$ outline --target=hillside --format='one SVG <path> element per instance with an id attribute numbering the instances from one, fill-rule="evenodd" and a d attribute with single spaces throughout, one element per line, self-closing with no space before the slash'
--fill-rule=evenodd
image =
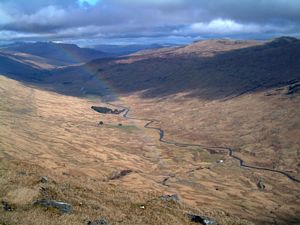
<path id="1" fill-rule="evenodd" d="M 55 62 L 49 59 L 33 55 L 27 53 L 13 52 L 2 50 L 0 48 L 0 53 L 2 57 L 6 57 L 12 59 L 21 63 L 27 64 L 32 67 L 34 68 L 43 70 L 44 69 L 50 70 L 55 68 Z M 5 66 L 7 70 L 10 67 L 6 66 Z"/>
<path id="2" fill-rule="evenodd" d="M 237 49 L 245 48 L 259 45 L 264 43 L 263 42 L 253 41 L 225 40 L 227 39 L 213 39 L 207 40 L 196 41 L 191 44 L 184 46 L 171 47 L 173 48 L 168 47 L 155 50 L 139 51 L 131 56 L 137 56 L 137 58 L 161 57 L 163 58 L 173 56 L 178 56 L 185 57 L 192 56 L 207 57 L 216 55 L 216 54 Z"/>
<path id="3" fill-rule="evenodd" d="M 34 82 L 44 80 L 43 75 L 43 73 L 40 67 L 36 67 L 31 63 L 23 59 L 18 58 L 14 55 L 3 52 L 0 51 L 0 73 L 18 80 L 24 80 Z M 35 60 L 35 64 L 39 63 Z M 28 59 L 27 56 L 26 59 Z"/>
<path id="4" fill-rule="evenodd" d="M 0 76 L 0 143 L 0 199 L 11 204 L 16 209 L 12 212 L 0 213 L 0 223 L 18 224 L 22 217 L 23 224 L 66 224 L 88 224 L 87 220 L 104 218 L 111 224 L 194 224 L 186 213 L 191 213 L 212 218 L 222 225 L 237 224 L 299 224 L 299 192 L 300 170 L 299 166 L 300 106 L 300 39 L 284 37 L 264 42 L 224 40 L 209 40 L 197 42 L 184 46 L 145 51 L 119 58 L 105 58 L 93 60 L 86 64 L 54 68 L 38 67 L 12 55 L 2 55 L 0 69 L 15 80 Z M 56 211 L 46 210 L 32 206 L 32 202 L 40 198 L 48 198 L 69 202 L 74 206 L 74 212 L 69 215 L 60 215 Z M 166 201 L 159 197 L 166 194 L 178 196 L 179 201 Z M 116 110 L 121 114 L 97 113 L 94 108 L 107 109 L 110 113 Z M 48 176 L 50 181 L 45 184 L 38 181 L 43 176 Z M 21 196 L 16 202 L 14 196 Z"/>
<path id="5" fill-rule="evenodd" d="M 163 45 L 157 44 L 148 44 L 150 45 L 144 44 L 139 44 L 121 45 L 108 45 L 102 44 L 104 45 L 95 45 L 91 46 L 91 48 L 108 53 L 112 55 L 119 56 L 126 55 L 145 50 L 149 50 L 158 49 L 168 46 L 172 46 L 172 44 L 167 44 Z"/>
<path id="6" fill-rule="evenodd" d="M 49 83 L 58 91 L 64 91 L 68 94 L 81 96 L 83 88 L 85 93 L 95 94 L 103 96 L 108 94 L 104 83 L 108 83 L 123 94 L 142 92 L 143 97 L 160 97 L 182 92 L 189 93 L 189 95 L 209 100 L 230 98 L 255 91 L 262 91 L 271 88 L 283 86 L 300 79 L 299 75 L 300 65 L 300 43 L 298 39 L 282 37 L 269 42 L 218 40 L 211 40 L 196 42 L 183 47 L 174 47 L 148 51 L 144 51 L 122 58 L 107 58 L 94 60 L 84 65 L 60 68 L 51 67 L 51 62 L 31 58 L 20 57 L 20 53 L 13 53 L 2 52 L 1 56 L 8 62 L 1 67 L 2 73 L 8 73 L 12 69 L 12 74 L 19 75 L 13 71 L 17 68 L 13 64 L 17 62 L 31 66 L 20 70 L 27 76 L 32 74 L 32 69 L 39 69 L 43 74 L 47 69 L 52 76 L 45 76 L 44 82 Z M 43 51 L 38 46 L 36 51 Z M 36 66 L 32 61 L 39 62 Z M 67 88 L 63 87 L 67 84 Z"/>
<path id="7" fill-rule="evenodd" d="M 212 209 L 208 206 L 199 208 L 185 204 L 184 195 L 179 203 L 169 200 L 161 200 L 160 196 L 167 194 L 173 194 L 173 190 L 161 184 L 167 173 L 174 165 L 173 161 L 168 162 L 168 154 L 164 153 L 161 160 L 165 161 L 165 168 L 161 168 L 156 155 L 163 151 L 164 147 L 153 148 L 153 144 L 157 145 L 157 134 L 143 128 L 143 122 L 129 121 L 113 115 L 104 116 L 91 110 L 91 106 L 97 104 L 106 104 L 99 99 L 84 99 L 66 96 L 25 86 L 18 82 L 0 76 L 0 180 L 0 224 L 36 225 L 47 224 L 84 225 L 91 221 L 103 219 L 113 225 L 152 224 L 170 225 L 193 224 L 186 213 L 194 213 L 218 219 L 221 225 L 231 224 L 235 222 L 244 225 L 252 224 L 233 215 L 225 215 L 222 209 Z M 72 205 L 73 211 L 69 214 L 61 214 L 57 209 L 45 208 L 33 204 L 37 199 L 48 199 L 66 202 Z M 105 120 L 103 127 L 97 126 L 99 120 Z M 5 210 L 4 201 L 7 209 L 8 205 L 12 210 Z M 122 122 L 122 126 L 117 125 Z M 148 141 L 144 142 L 146 137 Z"/>
<path id="8" fill-rule="evenodd" d="M 51 42 L 36 42 L 34 43 L 17 43 L 2 47 L 1 48 L 2 50 L 9 51 L 16 53 L 25 53 L 41 57 L 49 59 L 47 60 L 52 60 L 52 63 L 57 66 L 60 66 L 85 62 L 98 58 L 106 57 L 108 56 L 106 53 L 92 49 L 86 48 L 81 48 L 76 45 L 72 44 L 57 43 Z"/>
<path id="9" fill-rule="evenodd" d="M 288 84 L 294 80 L 300 80 L 300 41 L 297 39 L 282 38 L 269 42 L 264 43 L 244 42 L 224 41 L 217 40 L 195 43 L 185 47 L 179 48 L 172 48 L 159 50 L 139 56 L 135 55 L 118 59 L 103 59 L 95 60 L 83 66 L 81 66 L 52 71 L 53 76 L 49 80 L 50 82 L 57 83 L 60 91 L 62 89 L 60 81 L 66 82 L 72 79 L 75 83 L 80 80 L 81 86 L 79 87 L 71 84 L 67 87 L 71 87 L 76 95 L 81 94 L 80 91 L 84 87 L 85 93 L 98 94 L 103 95 L 103 88 L 98 88 L 101 82 L 108 83 L 123 94 L 129 94 L 139 92 L 145 97 L 161 97 L 179 93 L 187 93 L 191 96 L 209 100 L 230 98 L 255 91 L 262 91 L 271 88 L 283 86 Z"/>

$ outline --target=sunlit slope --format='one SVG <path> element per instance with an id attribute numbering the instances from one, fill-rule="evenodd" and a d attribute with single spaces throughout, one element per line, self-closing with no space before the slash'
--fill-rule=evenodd
<path id="1" fill-rule="evenodd" d="M 279 221 L 294 221 L 294 216 L 298 213 L 294 196 L 298 193 L 297 185 L 282 175 L 261 171 L 246 170 L 239 167 L 238 162 L 227 156 L 226 152 L 212 153 L 198 147 L 185 148 L 159 143 L 158 138 L 158 133 L 144 128 L 144 122 L 137 120 L 124 119 L 115 115 L 101 115 L 90 109 L 91 106 L 101 104 L 100 99 L 89 100 L 65 96 L 24 86 L 18 82 L 1 77 L 1 90 L 0 155 L 2 159 L 29 163 L 35 166 L 39 166 L 66 179 L 80 179 L 89 178 L 104 183 L 101 185 L 116 184 L 123 190 L 140 191 L 147 193 L 175 193 L 179 195 L 181 200 L 197 210 L 203 210 L 218 215 L 224 211 L 234 215 L 256 221 L 271 222 L 274 214 L 269 214 L 273 210 Z M 131 115 L 143 118 L 153 118 L 162 121 L 153 125 L 162 127 L 166 132 L 166 139 L 214 146 L 223 145 L 236 147 L 240 140 L 248 144 L 249 150 L 243 145 L 238 153 L 248 163 L 262 165 L 268 167 L 275 163 L 276 168 L 285 170 L 290 169 L 292 175 L 297 176 L 297 172 L 294 163 L 293 149 L 278 149 L 277 155 L 273 153 L 272 149 L 260 148 L 251 149 L 255 146 L 250 136 L 238 135 L 234 136 L 234 124 L 230 124 L 231 118 L 227 117 L 228 121 L 221 122 L 223 113 L 219 114 L 214 107 L 214 103 L 204 105 L 200 102 L 192 99 L 182 99 L 180 96 L 161 101 L 154 100 L 146 101 L 135 96 L 122 98 L 120 103 L 131 107 Z M 255 123 L 243 120 L 243 103 L 259 97 L 254 95 L 251 99 L 243 98 L 241 102 L 234 100 L 225 103 L 216 103 L 223 112 L 230 110 L 240 110 L 240 125 L 246 124 L 236 130 L 244 132 L 243 128 Z M 256 185 L 262 179 L 266 187 L 266 191 L 259 190 Z M 117 173 L 124 170 L 131 171 L 123 177 L 115 179 Z M 289 203 L 283 208 L 277 209 L 279 205 L 287 199 Z M 210 124 L 202 124 L 205 119 L 212 120 Z M 100 120 L 104 122 L 104 126 L 96 126 Z M 258 111 L 259 102 L 252 106 Z M 189 111 L 183 112 L 182 107 L 189 107 Z M 267 126 L 267 121 L 262 121 L 261 126 Z M 212 128 L 213 124 L 218 124 L 219 129 Z M 243 207 L 252 214 L 244 213 Z M 160 107 L 160 113 L 156 112 L 156 107 Z M 253 128 L 254 133 L 253 139 L 257 130 Z M 224 163 L 217 163 L 222 159 Z M 287 165 L 288 161 L 293 164 Z M 266 143 L 270 140 L 268 136 Z M 199 113 L 203 114 L 198 118 Z M 178 102 L 182 102 L 179 107 Z M 117 125 L 122 122 L 122 126 Z M 279 157 L 280 161 L 275 160 Z"/>
<path id="2" fill-rule="evenodd" d="M 223 224 L 230 224 L 234 221 L 244 224 L 250 224 L 229 214 L 225 216 L 222 207 L 222 199 L 202 207 L 197 206 L 197 200 L 205 201 L 207 192 L 201 193 L 192 191 L 192 187 L 179 181 L 195 166 L 187 163 L 193 155 L 194 150 L 188 151 L 162 145 L 158 142 L 157 133 L 144 129 L 142 121 L 123 119 L 115 115 L 101 115 L 90 109 L 91 105 L 101 105 L 100 99 L 83 99 L 61 95 L 28 87 L 20 83 L 0 76 L 0 172 L 0 198 L 12 204 L 15 210 L 12 212 L 0 214 L 0 222 L 12 224 L 58 224 L 84 224 L 87 219 L 105 218 L 112 224 L 136 224 L 190 224 L 186 212 L 196 212 L 216 218 Z M 71 203 L 74 207 L 74 212 L 68 216 L 61 217 L 54 211 L 46 211 L 32 205 L 33 201 L 39 198 L 53 198 Z M 177 193 L 180 197 L 181 204 L 168 203 L 159 200 L 159 196 L 166 193 Z M 206 167 L 219 157 L 210 157 L 208 153 L 203 152 L 201 166 Z M 170 188 L 162 181 L 169 176 L 171 171 L 177 175 L 167 182 L 177 183 Z M 215 176 L 206 184 L 211 185 L 211 181 L 221 179 L 213 169 L 209 174 Z M 43 184 L 38 182 L 41 176 L 49 176 L 49 184 Z M 142 203 L 146 208 L 145 212 L 139 207 Z M 105 123 L 101 126 L 96 126 L 100 120 Z M 124 99 L 124 104 L 134 103 Z M 129 171 L 119 177 L 121 171 Z M 212 199 L 219 199 L 216 194 Z M 204 174 L 200 171 L 200 177 Z"/>
<path id="3" fill-rule="evenodd" d="M 38 42 L 34 43 L 17 43 L 1 47 L 1 49 L 15 53 L 23 53 L 33 55 L 38 57 L 47 58 L 52 64 L 57 66 L 70 65 L 70 64 L 86 62 L 90 60 L 98 58 L 107 57 L 108 54 L 97 50 L 86 48 L 81 48 L 74 44 L 69 44 L 49 42 Z"/>
<path id="4" fill-rule="evenodd" d="M 112 171 L 113 166 L 113 162 L 122 166 L 122 160 L 124 168 L 128 166 L 134 169 L 138 169 L 139 165 L 143 167 L 148 165 L 141 159 L 137 160 L 137 156 L 125 152 L 127 148 L 138 147 L 142 145 L 142 135 L 140 135 L 139 128 L 130 123 L 127 130 L 125 126 L 120 128 L 116 125 L 120 122 L 118 117 L 109 116 L 104 121 L 107 126 L 103 128 L 97 126 L 101 116 L 89 108 L 96 102 L 88 101 L 73 97 L 69 97 L 25 87 L 17 82 L 1 77 L 1 146 L 4 150 L 0 154 L 16 158 L 25 160 L 39 164 L 52 169 L 62 170 L 66 172 L 77 172 L 102 176 Z M 63 166 L 65 162 L 69 163 L 67 167 Z M 111 150 L 118 147 L 120 151 Z M 136 160 L 141 163 L 135 163 Z"/>

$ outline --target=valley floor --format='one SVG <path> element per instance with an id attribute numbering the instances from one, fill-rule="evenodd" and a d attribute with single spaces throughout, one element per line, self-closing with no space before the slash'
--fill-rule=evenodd
<path id="1" fill-rule="evenodd" d="M 160 142 L 158 132 L 144 127 L 146 121 L 124 118 L 120 115 L 100 114 L 90 108 L 94 105 L 111 107 L 97 97 L 79 98 L 63 95 L 30 87 L 0 75 L 0 200 L 10 203 L 15 210 L 8 212 L 0 209 L 0 224 L 86 224 L 88 220 L 105 219 L 111 224 L 192 224 L 185 214 L 192 213 L 208 216 L 215 219 L 221 224 L 299 224 L 300 204 L 300 184 L 292 181 L 283 175 L 271 172 L 241 168 L 236 160 L 228 156 L 226 151 L 212 152 L 198 146 L 192 147 L 175 146 Z M 182 93 L 167 98 L 143 99 L 136 95 L 121 97 L 114 104 L 130 107 L 129 117 L 155 119 L 159 121 L 151 125 L 165 130 L 165 139 L 185 143 L 201 144 L 205 146 L 223 146 L 233 148 L 238 156 L 245 160 L 246 164 L 283 171 L 300 180 L 299 166 L 300 96 L 287 96 L 284 89 L 272 90 L 271 95 L 264 93 L 250 94 L 226 101 L 203 101 L 187 97 Z M 71 203 L 74 207 L 74 213 L 66 215 L 31 205 L 34 201 L 41 198 L 50 198 Z M 161 201 L 158 197 L 165 194 L 178 194 L 181 203 Z M 50 180 L 46 183 L 38 182 L 42 176 L 47 176 Z M 103 125 L 98 126 L 99 121 L 103 121 Z"/>

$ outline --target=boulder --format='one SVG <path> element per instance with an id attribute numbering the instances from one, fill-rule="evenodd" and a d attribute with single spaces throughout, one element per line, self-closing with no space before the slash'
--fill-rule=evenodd
<path id="1" fill-rule="evenodd" d="M 179 199 L 177 195 L 175 194 L 171 195 L 164 195 L 160 196 L 160 198 L 162 201 L 166 201 L 170 202 L 171 201 L 175 202 L 179 202 Z"/>
<path id="2" fill-rule="evenodd" d="M 190 214 L 188 214 L 189 219 L 190 217 L 191 222 L 198 223 L 204 225 L 218 225 L 218 223 L 214 220 L 210 218 L 198 215 Z"/>
<path id="3" fill-rule="evenodd" d="M 127 170 L 122 170 L 114 173 L 109 179 L 112 180 L 119 179 L 133 172 L 131 169 L 125 169 Z"/>
<path id="4" fill-rule="evenodd" d="M 300 82 L 299 82 L 297 83 L 296 83 L 289 85 L 287 93 L 287 95 L 290 95 L 295 94 L 300 92 Z"/>
<path id="5" fill-rule="evenodd" d="M 2 201 L 1 203 L 3 207 L 4 210 L 7 211 L 13 211 L 13 207 L 7 202 L 6 201 Z"/>
<path id="6" fill-rule="evenodd" d="M 44 176 L 42 178 L 41 176 L 40 182 L 43 183 L 48 183 L 48 177 Z"/>
<path id="7" fill-rule="evenodd" d="M 92 221 L 88 221 L 87 224 L 88 225 L 108 225 L 108 222 L 106 220 L 102 219 L 98 220 Z"/>
<path id="8" fill-rule="evenodd" d="M 264 190 L 265 189 L 265 185 L 263 181 L 260 180 L 257 184 L 257 186 L 260 190 Z"/>
<path id="9" fill-rule="evenodd" d="M 54 208 L 58 209 L 61 213 L 68 213 L 72 212 L 72 205 L 69 204 L 64 202 L 57 201 L 51 200 L 41 199 L 34 202 L 34 205 L 39 205 L 43 207 L 50 208 Z"/>
<path id="10" fill-rule="evenodd" d="M 10 204 L 20 206 L 24 206 L 28 204 L 29 204 L 33 203 L 31 202 L 38 198 L 39 194 L 39 189 L 35 188 L 19 187 L 15 189 L 11 189 L 2 200 L 6 202 L 9 202 Z"/>

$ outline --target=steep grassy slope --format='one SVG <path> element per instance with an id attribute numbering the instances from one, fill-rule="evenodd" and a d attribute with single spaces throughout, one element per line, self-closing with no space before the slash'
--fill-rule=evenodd
<path id="1" fill-rule="evenodd" d="M 143 96 L 149 98 L 166 96 L 182 92 L 186 92 L 195 97 L 208 100 L 221 99 L 225 100 L 246 93 L 266 90 L 270 88 L 283 86 L 300 79 L 300 40 L 291 38 L 280 38 L 266 43 L 220 40 L 198 42 L 181 48 L 169 48 L 142 53 L 123 58 L 113 59 L 108 58 L 95 60 L 84 65 L 50 70 L 49 72 L 41 71 L 34 71 L 30 68 L 25 68 L 17 72 L 15 63 L 6 63 L 10 58 L 2 59 L 2 66 L 0 72 L 18 75 L 22 79 L 22 75 L 40 78 L 39 72 L 50 76 L 44 76 L 43 82 L 50 84 L 57 91 L 71 95 L 94 94 L 102 96 L 108 95 L 111 87 L 120 94 L 129 94 L 142 91 Z M 24 63 L 29 66 L 28 62 Z"/>
<path id="2" fill-rule="evenodd" d="M 166 45 L 154 44 L 139 44 L 121 45 L 107 45 L 103 44 L 105 45 L 96 45 L 92 46 L 94 49 L 108 53 L 112 55 L 118 56 L 131 54 L 140 51 L 145 50 L 149 50 L 158 49 L 166 46 Z M 168 46 L 172 46 L 172 44 L 167 44 L 167 47 Z"/>
<path id="3" fill-rule="evenodd" d="M 62 223 L 84 224 L 84 218 L 96 216 L 101 211 L 100 216 L 108 219 L 113 224 L 162 224 L 189 224 L 184 212 L 194 210 L 217 219 L 222 224 L 247 223 L 236 218 L 243 218 L 258 224 L 298 224 L 300 185 L 282 174 L 240 167 L 239 162 L 222 149 L 208 150 L 199 146 L 174 145 L 160 142 L 158 131 L 144 128 L 145 123 L 153 118 L 156 122 L 150 125 L 165 130 L 165 139 L 181 143 L 200 144 L 206 146 L 218 146 L 235 149 L 234 154 L 244 160 L 246 164 L 283 171 L 299 180 L 299 140 L 300 130 L 299 85 L 300 57 L 299 39 L 281 38 L 267 43 L 222 41 L 218 40 L 197 43 L 181 48 L 164 49 L 117 59 L 106 59 L 96 60 L 83 66 L 75 66 L 53 70 L 37 83 L 39 88 L 50 89 L 54 92 L 38 90 L 2 77 L 0 84 L 0 114 L 0 156 L 4 163 L 2 200 L 10 197 L 9 189 L 18 189 L 9 182 L 9 176 L 23 187 L 23 178 L 17 173 L 8 174 L 8 168 L 26 169 L 30 171 L 32 181 L 24 187 L 35 189 L 34 183 L 42 173 L 47 174 L 55 181 L 51 185 L 53 196 L 72 203 L 77 211 Z M 97 114 L 89 108 L 93 105 L 108 106 L 99 100 L 104 95 L 110 95 L 118 100 L 114 103 L 130 107 L 130 116 L 149 120 L 127 119 L 118 116 Z M 55 214 L 41 214 L 27 202 L 25 206 L 17 202 L 17 210 L 12 214 L 5 213 L 2 220 L 17 223 L 25 212 L 44 219 L 46 224 L 54 223 L 50 218 L 54 215 L 57 221 L 62 218 Z M 170 204 L 155 201 L 162 193 L 178 194 L 182 205 Z M 9 67 L 10 72 L 23 76 L 36 77 L 42 71 L 31 67 L 16 71 Z M 107 198 L 95 200 L 99 189 Z M 62 95 L 55 92 L 73 95 L 84 95 L 86 99 Z M 140 212 L 139 204 L 146 204 L 146 214 Z M 9 65 L 19 66 L 14 61 L 4 61 Z M 116 179 L 122 171 L 132 171 Z M 97 127 L 99 120 L 104 121 L 104 126 Z M 83 195 L 88 185 L 90 195 Z M 78 203 L 85 200 L 84 208 Z M 112 211 L 116 211 L 117 219 L 113 216 Z M 44 195 L 39 192 L 35 197 Z M 66 183 L 70 183 L 68 190 Z"/>
<path id="4" fill-rule="evenodd" d="M 56 83 L 58 86 L 64 82 L 69 81 L 80 81 L 81 86 L 73 85 L 68 86 L 73 89 L 74 94 L 81 94 L 80 90 L 84 87 L 85 93 L 90 93 L 104 95 L 103 88 L 99 88 L 100 81 L 107 83 L 121 94 L 129 94 L 137 92 L 143 92 L 143 96 L 149 98 L 166 96 L 182 92 L 189 92 L 191 96 L 207 100 L 222 99 L 226 99 L 243 94 L 286 85 L 291 81 L 300 79 L 300 42 L 298 39 L 282 38 L 262 44 L 260 43 L 246 42 L 222 41 L 207 41 L 203 44 L 196 43 L 179 49 L 168 49 L 168 53 L 161 54 L 156 52 L 149 54 L 142 54 L 139 56 L 133 56 L 120 59 L 106 59 L 96 60 L 83 66 L 69 68 L 53 71 L 53 76 L 49 78 L 49 82 Z M 63 92 L 63 86 L 58 89 Z"/>
<path id="5" fill-rule="evenodd" d="M 210 57 L 194 56 L 189 57 L 175 56 L 152 58 L 131 62 L 122 61 L 113 66 L 106 66 L 101 64 L 97 67 L 103 70 L 97 74 L 97 75 L 113 84 L 119 90 L 125 93 L 140 91 L 145 91 L 143 96 L 154 97 L 158 97 L 181 92 L 190 92 L 191 95 L 204 99 L 222 99 L 258 90 L 264 90 L 271 87 L 279 87 L 294 79 L 300 79 L 300 40 L 291 41 L 277 40 L 261 46 L 244 48 L 237 50 L 230 50 Z M 193 48 L 192 44 L 189 48 Z"/>
<path id="6" fill-rule="evenodd" d="M 176 167 L 179 179 L 190 166 L 184 161 L 180 163 L 182 168 L 176 166 L 176 158 L 169 155 L 173 151 L 157 143 L 157 134 L 143 128 L 143 122 L 126 120 L 116 116 L 110 115 L 102 116 L 90 109 L 90 105 L 99 104 L 99 100 L 88 100 L 60 95 L 27 87 L 14 81 L 0 76 L 0 200 L 8 203 L 13 209 L 12 213 L 0 208 L 0 222 L 6 224 L 39 224 L 87 224 L 87 221 L 102 218 L 108 220 L 110 224 L 191 224 L 185 213 L 190 212 L 195 212 L 216 218 L 222 224 L 252 224 L 225 213 L 221 206 L 221 202 L 199 207 L 185 204 L 187 199 L 199 199 L 200 195 L 193 191 L 189 185 L 178 182 L 178 187 L 169 188 L 160 182 Z M 33 201 L 42 198 L 64 201 L 72 204 L 74 208 L 73 214 L 61 215 L 55 210 L 46 210 L 33 205 Z M 160 194 L 178 192 L 179 196 L 182 192 L 181 203 L 164 202 L 159 199 Z M 180 158 L 188 160 L 192 155 L 174 147 L 175 152 Z M 123 177 L 111 180 L 115 174 L 129 168 L 132 172 Z M 49 178 L 48 183 L 38 182 L 43 175 Z M 104 121 L 104 125 L 100 127 L 96 125 L 100 119 Z M 207 166 L 212 159 L 208 158 L 208 162 L 202 162 L 203 166 Z M 116 125 L 122 123 L 122 128 Z M 186 196 L 190 190 L 190 197 Z M 215 173 L 213 168 L 210 174 Z M 141 208 L 143 204 L 145 209 Z"/>
<path id="7" fill-rule="evenodd" d="M 177 56 L 186 57 L 193 56 L 206 57 L 210 57 L 223 52 L 239 49 L 261 45 L 265 42 L 251 41 L 228 40 L 222 39 L 212 39 L 210 40 L 195 41 L 191 44 L 183 46 L 160 48 L 162 49 L 140 51 L 131 55 L 137 59 L 155 58 L 160 57 L 164 58 L 172 56 Z"/>
<path id="8" fill-rule="evenodd" d="M 37 56 L 31 55 L 31 54 L 15 52 L 11 52 L 0 50 L 0 54 L 4 57 L 11 58 L 17 61 L 22 62 L 31 66 L 32 67 L 39 69 L 49 69 L 47 70 L 53 69 L 56 67 L 54 62 L 52 60 L 45 58 Z M 7 66 L 6 67 L 7 69 Z"/>
<path id="9" fill-rule="evenodd" d="M 45 73 L 39 68 L 37 68 L 33 67 L 30 63 L 27 63 L 22 60 L 20 60 L 15 57 L 5 53 L 1 52 L 0 53 L 0 73 L 18 80 L 25 80 L 35 82 L 41 81 L 45 78 L 43 77 Z"/>
<path id="10" fill-rule="evenodd" d="M 86 62 L 90 60 L 98 58 L 107 57 L 106 53 L 92 49 L 86 48 L 81 48 L 76 45 L 72 44 L 68 44 L 48 42 L 37 42 L 35 43 L 18 43 L 2 47 L 3 50 L 20 53 L 25 53 L 45 58 L 52 61 L 53 64 L 59 66 L 72 64 Z"/>

